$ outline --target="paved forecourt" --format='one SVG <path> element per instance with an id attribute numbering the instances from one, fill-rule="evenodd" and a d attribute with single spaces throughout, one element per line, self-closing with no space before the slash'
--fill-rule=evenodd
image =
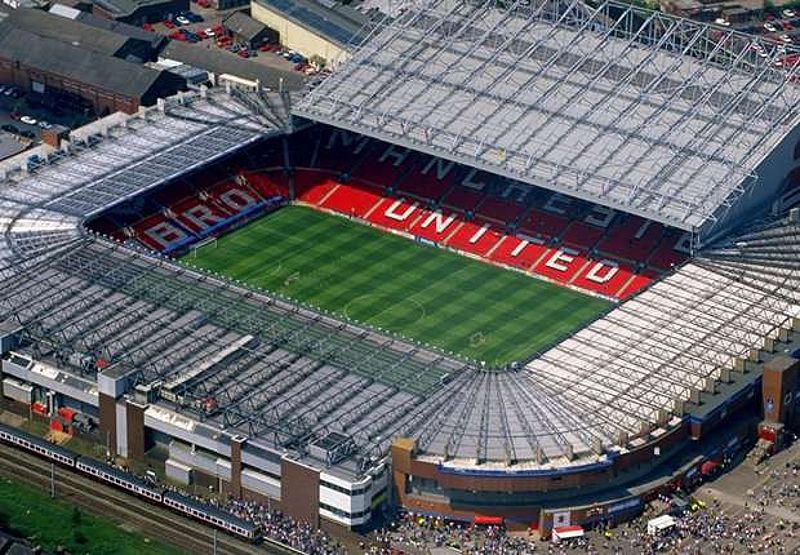
<path id="1" fill-rule="evenodd" d="M 606 301 L 441 250 L 423 246 L 352 221 L 298 206 L 289 206 L 194 251 L 184 258 L 187 263 L 237 279 L 256 287 L 279 293 L 349 318 L 495 366 L 523 359 L 546 347 L 602 313 L 610 305 Z"/>

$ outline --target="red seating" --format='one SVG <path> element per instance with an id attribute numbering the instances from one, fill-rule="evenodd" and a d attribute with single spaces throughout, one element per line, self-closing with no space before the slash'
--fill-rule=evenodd
<path id="1" fill-rule="evenodd" d="M 261 196 L 266 198 L 278 195 L 288 198 L 289 194 L 288 184 L 282 172 L 274 172 L 267 175 L 265 173 L 253 172 L 240 172 L 247 181 L 251 188 L 258 192 Z"/>
<path id="2" fill-rule="evenodd" d="M 564 246 L 550 249 L 534 268 L 533 271 L 538 274 L 561 283 L 569 283 L 580 270 L 581 272 L 588 262 L 587 254 L 570 247 Z"/>
<path id="3" fill-rule="evenodd" d="M 544 211 L 536 210 L 532 210 L 521 226 L 521 230 L 528 235 L 536 236 L 540 236 L 547 239 L 559 237 L 570 223 L 570 219 L 566 217 Z"/>
<path id="4" fill-rule="evenodd" d="M 648 265 L 661 270 L 670 270 L 688 259 L 689 255 L 674 248 L 683 241 L 684 233 L 676 230 L 671 230 L 657 248 L 648 259 Z"/>
<path id="5" fill-rule="evenodd" d="M 487 197 L 480 206 L 478 212 L 483 217 L 497 221 L 504 225 L 515 221 L 524 211 L 524 207 L 516 203 L 493 197 Z"/>
<path id="6" fill-rule="evenodd" d="M 664 227 L 661 223 L 650 222 L 636 216 L 632 216 L 619 225 L 613 226 L 597 245 L 597 249 L 601 252 L 636 262 L 644 261 L 649 253 L 657 246 L 663 234 Z"/>
<path id="7" fill-rule="evenodd" d="M 187 232 L 177 224 L 168 220 L 163 214 L 156 214 L 145 218 L 133 226 L 138 241 L 147 248 L 156 251 L 161 251 L 167 248 L 171 244 L 179 241 L 189 236 Z"/>
<path id="8" fill-rule="evenodd" d="M 454 209 L 466 211 L 475 209 L 484 198 L 484 193 L 465 186 L 456 185 L 443 199 L 443 204 Z"/>
<path id="9" fill-rule="evenodd" d="M 567 245 L 588 250 L 592 248 L 604 234 L 606 230 L 604 229 L 582 221 L 573 221 L 568 227 L 561 237 L 563 243 Z"/>
<path id="10" fill-rule="evenodd" d="M 395 158 L 389 157 L 381 162 L 379 158 L 382 153 L 376 152 L 368 154 L 365 159 L 356 166 L 352 173 L 352 179 L 380 187 L 389 187 L 396 181 L 405 169 L 404 165 L 394 166 Z"/>
<path id="11" fill-rule="evenodd" d="M 625 286 L 621 290 L 617 292 L 617 296 L 622 299 L 627 298 L 637 293 L 647 286 L 654 282 L 659 277 L 654 271 L 645 270 L 645 271 L 637 275 Z"/>
<path id="12" fill-rule="evenodd" d="M 634 276 L 634 270 L 628 265 L 618 261 L 613 261 L 606 259 L 590 261 L 573 281 L 572 285 L 607 296 L 618 296 L 621 290 Z M 648 282 L 643 282 L 639 288 L 643 287 Z"/>
<path id="13" fill-rule="evenodd" d="M 398 189 L 405 192 L 420 198 L 438 200 L 449 188 L 453 178 L 453 171 L 448 172 L 440 181 L 437 176 L 437 168 L 435 165 L 425 174 L 421 173 L 424 166 L 412 170 L 409 174 L 402 178 L 398 185 Z"/>
<path id="14" fill-rule="evenodd" d="M 412 226 L 416 221 L 425 211 L 420 207 L 419 202 L 409 199 L 385 199 L 381 205 L 375 210 L 373 210 L 371 214 L 367 219 L 377 225 L 387 229 L 394 229 L 404 231 L 409 231 Z"/>
<path id="15" fill-rule="evenodd" d="M 202 232 L 205 228 L 224 220 L 232 215 L 226 210 L 224 210 L 213 202 L 205 202 L 196 197 L 193 197 L 182 201 L 171 206 L 170 209 L 175 215 L 175 219 L 184 227 L 195 233 Z"/>
<path id="16" fill-rule="evenodd" d="M 446 243 L 447 245 L 460 250 L 481 256 L 486 255 L 491 248 L 503 237 L 502 233 L 492 228 L 490 224 L 478 221 L 473 222 L 465 222 L 459 229 Z"/>
<path id="17" fill-rule="evenodd" d="M 410 231 L 415 235 L 438 243 L 442 242 L 450 236 L 463 223 L 458 213 L 448 211 L 442 212 L 443 211 L 433 212 L 424 209 L 421 217 L 417 219 L 415 224 L 411 226 Z"/>
<path id="18" fill-rule="evenodd" d="M 505 239 L 490 255 L 490 259 L 496 262 L 528 271 L 542 256 L 548 249 L 546 246 L 532 242 L 524 238 L 513 235 L 507 235 Z"/>
<path id="19" fill-rule="evenodd" d="M 343 214 L 355 216 L 363 218 L 370 210 L 380 202 L 383 198 L 377 188 L 364 185 L 339 184 L 337 188 L 325 198 L 320 205 L 325 208 L 336 211 Z"/>
<path id="20" fill-rule="evenodd" d="M 336 183 L 335 179 L 331 173 L 314 170 L 297 170 L 293 179 L 294 185 L 295 199 L 314 204 L 319 202 L 324 196 Z"/>

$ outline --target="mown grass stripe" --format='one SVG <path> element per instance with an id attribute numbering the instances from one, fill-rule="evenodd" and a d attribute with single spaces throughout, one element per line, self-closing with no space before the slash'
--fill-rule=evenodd
<path id="1" fill-rule="evenodd" d="M 493 365 L 502 365 L 525 358 L 602 313 L 609 303 L 569 289 L 481 263 L 452 253 L 423 246 L 375 229 L 303 207 L 293 206 L 278 211 L 197 250 L 196 254 L 187 256 L 187 262 L 369 324 Z"/>

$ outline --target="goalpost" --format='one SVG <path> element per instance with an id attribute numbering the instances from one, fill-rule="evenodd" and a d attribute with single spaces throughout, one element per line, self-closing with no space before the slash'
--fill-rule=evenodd
<path id="1" fill-rule="evenodd" d="M 213 236 L 215 237 L 210 237 L 196 244 L 191 247 L 191 255 L 192 259 L 196 259 L 197 250 L 208 245 L 212 245 L 215 250 L 218 246 L 217 236 Z"/>

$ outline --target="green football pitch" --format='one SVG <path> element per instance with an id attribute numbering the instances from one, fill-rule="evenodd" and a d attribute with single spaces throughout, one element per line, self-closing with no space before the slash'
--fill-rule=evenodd
<path id="1" fill-rule="evenodd" d="M 495 366 L 526 358 L 596 317 L 608 307 L 608 302 L 514 272 L 499 268 L 439 249 L 424 246 L 346 219 L 298 206 L 289 206 L 205 245 L 185 256 L 185 262 L 300 301 L 375 327 L 394 332 L 426 344 Z"/>

